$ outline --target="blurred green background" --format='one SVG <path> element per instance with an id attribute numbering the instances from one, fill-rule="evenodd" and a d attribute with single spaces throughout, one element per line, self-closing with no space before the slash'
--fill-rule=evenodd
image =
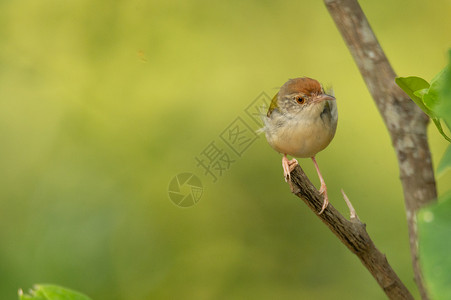
<path id="1" fill-rule="evenodd" d="M 54 283 L 82 291 L 94 299 L 307 299 L 384 299 L 385 295 L 363 266 L 328 230 L 299 199 L 292 195 L 282 177 L 281 156 L 271 149 L 261 135 L 214 183 L 196 164 L 195 159 L 211 141 L 220 141 L 220 134 L 263 91 L 271 95 L 289 78 L 308 75 L 334 87 L 339 107 L 339 123 L 336 138 L 317 158 L 327 183 L 332 204 L 347 215 L 347 209 L 340 193 L 340 187 L 346 191 L 375 242 L 408 287 L 416 295 L 409 253 L 406 220 L 396 160 L 386 129 L 355 65 L 324 5 L 321 1 L 119 1 L 7 1 L 0 3 L 0 299 L 15 299 L 18 288 L 28 289 L 33 283 Z M 361 4 L 393 66 L 400 76 L 417 75 L 429 80 L 445 66 L 451 28 L 451 1 L 365 1 Z M 168 199 L 168 183 L 180 172 L 194 172 L 201 179 L 204 189 L 201 201 L 191 208 L 179 208 Z M 431 150 L 435 166 L 448 145 L 430 125 Z M 315 184 L 319 185 L 312 162 L 304 158 L 299 162 Z M 449 187 L 450 174 L 438 179 L 440 192 Z"/>

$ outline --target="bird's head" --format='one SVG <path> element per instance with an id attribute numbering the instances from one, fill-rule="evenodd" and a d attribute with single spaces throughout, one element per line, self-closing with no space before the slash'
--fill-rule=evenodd
<path id="1" fill-rule="evenodd" d="M 273 109 L 278 109 L 280 113 L 289 116 L 294 116 L 299 117 L 299 115 L 307 117 L 309 116 L 316 117 L 322 112 L 326 104 L 325 100 L 336 100 L 333 96 L 326 94 L 320 83 L 316 80 L 306 77 L 290 79 L 281 87 L 277 95 L 274 99 L 268 112 L 268 116 L 270 116 Z"/>

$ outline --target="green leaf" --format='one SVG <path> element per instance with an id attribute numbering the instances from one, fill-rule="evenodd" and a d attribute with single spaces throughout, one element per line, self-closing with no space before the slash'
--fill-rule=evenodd
<path id="1" fill-rule="evenodd" d="M 449 145 L 442 158 L 437 168 L 436 174 L 439 176 L 446 172 L 447 170 L 451 169 L 451 145 Z"/>
<path id="2" fill-rule="evenodd" d="M 430 86 L 427 92 L 423 96 L 423 101 L 424 105 L 434 112 L 435 116 L 441 116 L 440 112 L 437 108 L 441 102 L 442 100 L 441 96 L 441 92 L 444 86 L 445 80 L 444 76 L 446 72 L 443 70 L 437 74 L 431 82 Z"/>
<path id="3" fill-rule="evenodd" d="M 431 110 L 427 108 L 423 102 L 422 98 L 415 94 L 415 92 L 429 88 L 429 83 L 425 80 L 419 77 L 413 76 L 408 77 L 397 77 L 395 80 L 396 84 L 429 116 L 433 117 Z"/>
<path id="4" fill-rule="evenodd" d="M 436 118 L 431 118 L 434 123 L 436 126 L 439 132 L 447 141 L 451 142 L 451 138 L 449 137 L 445 134 L 441 125 L 440 119 Z"/>
<path id="5" fill-rule="evenodd" d="M 414 92 L 414 95 L 417 96 L 417 97 L 422 99 L 425 94 L 427 94 L 427 93 L 429 89 L 427 88 L 423 89 L 421 89 Z"/>
<path id="6" fill-rule="evenodd" d="M 423 97 L 423 101 L 426 106 L 433 112 L 436 117 L 431 117 L 439 132 L 447 141 L 451 142 L 451 138 L 446 135 L 441 125 L 440 118 L 444 118 L 446 124 L 448 125 L 447 120 L 447 116 L 446 109 L 443 105 L 451 101 L 451 98 L 447 99 L 443 92 L 450 83 L 446 81 L 448 81 L 446 77 L 449 76 L 449 71 L 445 68 L 435 76 L 427 93 Z"/>
<path id="7" fill-rule="evenodd" d="M 446 68 L 443 69 L 437 74 L 433 77 L 431 81 L 431 86 L 434 82 L 442 80 L 443 77 L 445 72 Z"/>
<path id="8" fill-rule="evenodd" d="M 441 96 L 443 100 L 441 102 L 439 107 L 438 108 L 440 115 L 443 119 L 447 125 L 450 130 L 451 130 L 451 78 L 451 48 L 449 51 L 449 61 L 447 66 L 444 71 L 443 78 L 443 87 L 441 91 Z"/>
<path id="9" fill-rule="evenodd" d="M 19 290 L 19 300 L 91 300 L 90 298 L 82 294 L 72 290 L 58 286 L 52 285 L 36 285 L 33 290 L 30 291 L 28 295 Z"/>
<path id="10" fill-rule="evenodd" d="M 451 299 L 451 257 L 450 253 L 451 245 L 451 193 L 441 197 L 438 203 L 423 209 L 418 213 L 419 247 L 420 260 L 422 267 L 423 273 L 431 298 L 437 300 Z"/>

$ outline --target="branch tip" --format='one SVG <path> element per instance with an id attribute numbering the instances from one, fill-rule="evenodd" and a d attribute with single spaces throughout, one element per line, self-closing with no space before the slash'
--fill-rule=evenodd
<path id="1" fill-rule="evenodd" d="M 350 218 L 351 220 L 355 219 L 359 220 L 359 219 L 353 206 L 349 199 L 345 193 L 343 189 L 341 189 L 341 192 L 346 203 L 349 209 L 350 213 Z"/>

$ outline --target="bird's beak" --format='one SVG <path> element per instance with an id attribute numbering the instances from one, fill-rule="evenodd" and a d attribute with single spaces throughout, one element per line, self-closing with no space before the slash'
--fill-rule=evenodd
<path id="1" fill-rule="evenodd" d="M 335 97 L 334 97 L 330 95 L 325 94 L 321 94 L 315 97 L 314 98 L 314 102 L 319 102 L 327 100 L 335 100 Z"/>

